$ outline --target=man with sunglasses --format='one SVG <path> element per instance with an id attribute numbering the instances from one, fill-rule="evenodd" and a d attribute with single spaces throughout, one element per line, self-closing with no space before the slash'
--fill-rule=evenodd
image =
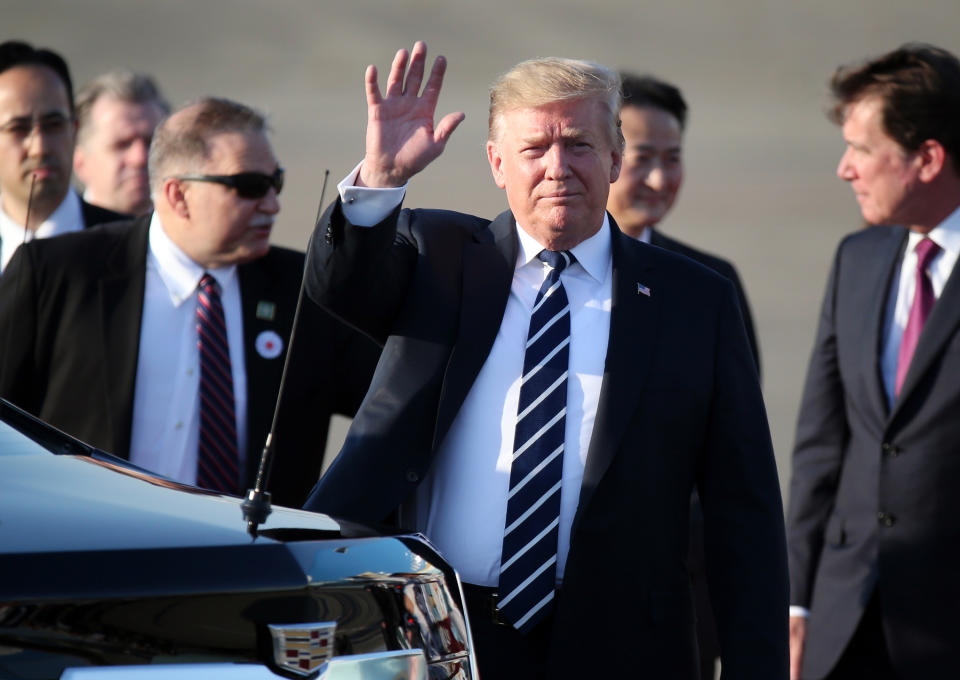
<path id="1" fill-rule="evenodd" d="M 228 100 L 207 98 L 179 110 L 158 126 L 151 145 L 149 167 L 154 213 L 138 219 L 25 245 L 13 259 L 0 285 L 0 395 L 82 440 L 176 480 L 238 495 L 253 485 L 259 457 L 270 426 L 291 331 L 303 267 L 303 253 L 269 245 L 284 176 L 268 141 L 264 117 L 250 108 Z M 275 503 L 300 505 L 320 470 L 330 412 L 352 415 L 364 395 L 378 355 L 377 347 L 309 303 L 304 306 L 275 438 L 277 460 L 270 486 Z"/>
<path id="2" fill-rule="evenodd" d="M 24 241 L 78 230 L 90 225 L 120 219 L 122 215 L 86 203 L 69 187 L 76 132 L 71 79 L 67 65 L 61 56 L 49 49 L 37 49 L 21 41 L 8 41 L 0 44 L 0 274 L 15 251 Z"/>

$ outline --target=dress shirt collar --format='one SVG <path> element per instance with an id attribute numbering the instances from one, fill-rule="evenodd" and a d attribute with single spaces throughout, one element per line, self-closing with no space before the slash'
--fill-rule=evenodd
<path id="1" fill-rule="evenodd" d="M 193 296 L 205 272 L 211 273 L 220 285 L 221 290 L 225 290 L 236 275 L 236 265 L 231 265 L 227 267 L 206 269 L 195 262 L 176 245 L 167 234 L 156 212 L 152 215 L 149 231 L 149 249 L 160 277 L 168 292 L 174 306 L 178 306 Z"/>
<path id="2" fill-rule="evenodd" d="M 928 233 L 922 234 L 918 232 L 910 231 L 907 246 L 907 252 L 911 252 L 922 238 L 927 237 L 936 243 L 943 251 L 956 257 L 960 250 L 960 206 L 954 211 L 947 218 Z"/>
<path id="3" fill-rule="evenodd" d="M 597 233 L 587 239 L 576 246 L 569 251 L 575 256 L 577 262 L 589 276 L 598 282 L 604 282 L 611 258 L 611 242 L 609 218 L 605 212 L 603 223 Z M 516 267 L 519 268 L 528 264 L 535 260 L 544 247 L 518 224 L 517 229 L 520 245 Z"/>
<path id="4" fill-rule="evenodd" d="M 13 220 L 5 211 L 0 202 L 0 238 L 3 244 L 3 260 L 0 267 L 5 267 L 7 261 L 17 247 L 26 240 L 31 240 L 35 238 L 45 238 L 83 229 L 84 225 L 80 199 L 76 192 L 71 188 L 55 211 L 43 222 L 36 229 L 32 234 L 27 235 L 24 226 Z"/>
<path id="5" fill-rule="evenodd" d="M 645 226 L 636 240 L 650 245 L 652 236 L 652 231 L 653 227 L 649 226 Z"/>

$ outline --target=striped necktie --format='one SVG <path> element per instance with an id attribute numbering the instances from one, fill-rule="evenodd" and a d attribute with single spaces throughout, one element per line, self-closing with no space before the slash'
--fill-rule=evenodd
<path id="1" fill-rule="evenodd" d="M 570 333 L 570 310 L 560 274 L 574 259 L 570 253 L 543 250 L 537 257 L 551 268 L 538 294 L 531 316 L 526 346 L 518 409 L 499 581 L 498 608 L 503 616 L 522 632 L 526 633 L 553 611 L 556 582 L 557 547 L 563 461 Z"/>
<path id="2" fill-rule="evenodd" d="M 196 323 L 200 364 L 199 405 L 200 424 L 199 429 L 197 484 L 202 487 L 227 493 L 237 493 L 239 480 L 236 424 L 232 373 L 224 314 L 218 284 L 212 275 L 205 273 L 199 284 Z"/>

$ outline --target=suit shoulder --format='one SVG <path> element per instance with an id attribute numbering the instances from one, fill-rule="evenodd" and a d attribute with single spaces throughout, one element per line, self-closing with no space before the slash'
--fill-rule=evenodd
<path id="1" fill-rule="evenodd" d="M 658 235 L 652 244 L 683 255 L 733 280 L 740 279 L 732 262 L 724 258 L 694 247 L 677 239 L 654 232 Z"/>
<path id="2" fill-rule="evenodd" d="M 862 228 L 843 237 L 837 249 L 841 251 L 854 250 L 863 250 L 873 248 L 880 244 L 901 239 L 906 236 L 907 230 L 903 227 L 883 225 L 873 225 Z"/>
<path id="3" fill-rule="evenodd" d="M 401 214 L 405 217 L 413 229 L 430 230 L 439 228 L 448 230 L 453 226 L 469 233 L 474 233 L 482 231 L 490 224 L 490 220 L 460 212 L 440 209 L 404 209 Z"/>
<path id="4" fill-rule="evenodd" d="M 85 227 L 88 228 L 101 224 L 132 220 L 133 216 L 116 212 L 81 200 L 81 211 L 83 216 Z"/>
<path id="5" fill-rule="evenodd" d="M 34 259 L 56 261 L 75 262 L 88 267 L 91 263 L 87 255 L 100 260 L 109 249 L 134 237 L 137 221 L 121 221 L 96 226 L 88 229 L 31 241 L 23 246 L 30 251 Z"/>
<path id="6" fill-rule="evenodd" d="M 266 262 L 273 263 L 279 265 L 296 265 L 302 267 L 306 255 L 303 251 L 276 245 L 271 245 L 270 249 L 262 259 Z"/>

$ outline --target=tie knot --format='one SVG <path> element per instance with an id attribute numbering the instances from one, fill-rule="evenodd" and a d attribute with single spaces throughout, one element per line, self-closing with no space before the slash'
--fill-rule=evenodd
<path id="1" fill-rule="evenodd" d="M 940 251 L 940 247 L 932 240 L 926 237 L 919 241 L 915 248 L 918 258 L 918 268 L 925 270 L 936 255 Z"/>
<path id="2" fill-rule="evenodd" d="M 215 295 L 219 294 L 219 286 L 215 278 L 210 273 L 204 273 L 198 285 L 198 289 L 208 295 Z"/>
<path id="3" fill-rule="evenodd" d="M 542 250 L 538 255 L 538 259 L 545 263 L 553 269 L 559 274 L 569 265 L 575 261 L 574 256 L 568 251 L 556 251 Z"/>

